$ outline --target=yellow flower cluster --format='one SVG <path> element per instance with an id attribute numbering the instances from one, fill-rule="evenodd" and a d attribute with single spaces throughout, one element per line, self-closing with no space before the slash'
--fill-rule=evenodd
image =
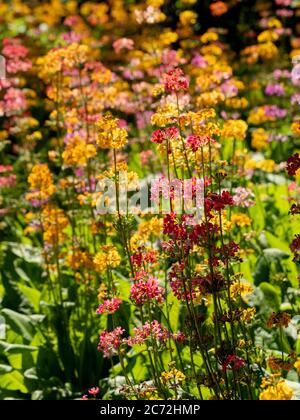
<path id="1" fill-rule="evenodd" d="M 257 39 L 259 43 L 272 42 L 277 41 L 279 37 L 278 33 L 277 33 L 274 31 L 269 29 L 262 32 L 258 35 Z"/>
<path id="2" fill-rule="evenodd" d="M 64 241 L 65 237 L 64 229 L 68 226 L 69 222 L 63 210 L 58 208 L 51 204 L 47 204 L 43 209 L 42 214 L 42 221 L 43 237 L 44 241 L 51 245 L 56 247 Z"/>
<path id="3" fill-rule="evenodd" d="M 294 135 L 298 137 L 299 135 L 300 137 L 300 120 L 296 121 L 294 121 L 291 126 L 291 130 Z"/>
<path id="4" fill-rule="evenodd" d="M 136 251 L 137 250 L 139 246 L 145 245 L 148 241 L 150 241 L 151 236 L 156 236 L 156 237 L 160 235 L 162 230 L 162 220 L 157 217 L 153 217 L 148 221 L 143 222 L 139 224 L 138 231 L 130 238 L 130 243 L 132 251 Z"/>
<path id="5" fill-rule="evenodd" d="M 274 374 L 267 378 L 263 378 L 261 386 L 264 390 L 260 393 L 259 398 L 261 400 L 291 400 L 294 394 L 293 389 L 289 387 L 283 379 L 278 379 L 278 375 Z"/>
<path id="6" fill-rule="evenodd" d="M 113 117 L 111 114 L 107 114 L 97 121 L 97 137 L 96 141 L 100 148 L 107 149 L 105 148 L 119 149 L 123 147 L 127 143 L 128 139 L 128 135 L 127 131 L 123 128 L 118 128 L 118 119 Z"/>
<path id="7" fill-rule="evenodd" d="M 256 308 L 254 307 L 252 308 L 248 308 L 243 310 L 240 317 L 242 321 L 246 322 L 250 322 L 252 320 L 256 313 Z"/>
<path id="8" fill-rule="evenodd" d="M 74 250 L 71 254 L 67 256 L 66 262 L 69 267 L 70 267 L 74 270 L 78 270 L 82 268 L 91 269 L 93 269 L 94 266 L 93 261 L 91 255 L 87 252 L 79 250 Z"/>
<path id="9" fill-rule="evenodd" d="M 243 140 L 245 139 L 248 126 L 246 122 L 242 120 L 227 120 L 224 125 L 221 134 L 223 138 L 229 138 L 239 140 Z"/>
<path id="10" fill-rule="evenodd" d="M 266 148 L 267 147 L 269 135 L 268 134 L 264 128 L 258 128 L 252 132 L 252 137 L 251 144 L 254 149 L 258 150 L 262 150 Z"/>
<path id="11" fill-rule="evenodd" d="M 265 160 L 258 161 L 256 164 L 256 168 L 259 169 L 260 169 L 266 172 L 271 173 L 274 171 L 276 164 L 274 160 L 270 159 L 263 159 Z"/>
<path id="12" fill-rule="evenodd" d="M 179 16 L 180 23 L 184 26 L 194 25 L 197 21 L 197 13 L 194 12 L 190 10 L 186 10 L 182 12 L 181 12 Z"/>
<path id="13" fill-rule="evenodd" d="M 172 123 L 177 116 L 178 112 L 176 108 L 175 104 L 174 104 L 169 103 L 164 106 L 158 109 L 158 112 L 154 113 L 151 117 L 151 124 L 160 127 L 164 127 L 167 125 Z"/>
<path id="14" fill-rule="evenodd" d="M 101 272 L 103 272 L 111 268 L 115 268 L 119 266 L 121 262 L 121 258 L 115 246 L 110 245 L 106 245 L 101 248 L 101 252 L 99 252 L 95 255 L 94 259 L 94 263 L 96 271 Z"/>
<path id="15" fill-rule="evenodd" d="M 174 383 L 172 382 L 179 383 L 185 381 L 186 377 L 183 372 L 180 371 L 175 368 L 172 368 L 172 369 L 168 371 L 162 372 L 161 377 L 162 381 L 166 383 L 167 382 L 169 382 Z"/>
<path id="16" fill-rule="evenodd" d="M 294 368 L 295 367 L 299 375 L 300 373 L 300 358 L 299 356 L 294 364 Z"/>
<path id="17" fill-rule="evenodd" d="M 250 217 L 243 213 L 238 213 L 240 214 L 233 214 L 231 217 L 231 221 L 230 221 L 232 225 L 235 225 L 239 227 L 243 227 L 250 226 L 252 221 Z"/>
<path id="18" fill-rule="evenodd" d="M 76 43 L 73 43 L 68 46 L 50 50 L 47 55 L 37 58 L 37 64 L 39 68 L 39 76 L 43 79 L 47 80 L 61 72 L 65 68 L 71 69 L 80 65 L 87 61 L 88 56 L 89 52 L 89 48 L 85 45 L 80 45 Z"/>
<path id="19" fill-rule="evenodd" d="M 249 103 L 247 99 L 243 97 L 241 98 L 227 98 L 225 102 L 225 105 L 231 108 L 236 109 L 244 109 L 248 107 Z"/>
<path id="20" fill-rule="evenodd" d="M 261 58 L 267 60 L 271 60 L 278 56 L 279 51 L 278 50 L 277 46 L 272 42 L 265 42 L 258 45 L 258 53 Z"/>
<path id="21" fill-rule="evenodd" d="M 265 108 L 262 106 L 261 106 L 251 110 L 248 117 L 248 122 L 249 124 L 258 125 L 262 124 L 266 122 L 275 121 L 276 118 L 274 116 L 268 115 L 265 112 Z"/>
<path id="22" fill-rule="evenodd" d="M 225 96 L 222 92 L 220 88 L 214 88 L 216 89 L 212 89 L 208 92 L 204 92 L 199 95 L 196 100 L 196 102 L 197 106 L 201 108 L 206 107 L 210 107 L 215 106 L 219 104 L 225 100 Z"/>
<path id="23" fill-rule="evenodd" d="M 29 181 L 30 189 L 34 191 L 28 194 L 27 194 L 26 198 L 30 200 L 34 199 L 43 200 L 48 199 L 51 195 L 55 193 L 56 189 L 53 183 L 53 178 L 47 164 L 37 164 L 34 165 L 28 178 L 28 183 Z"/>
<path id="24" fill-rule="evenodd" d="M 210 42 L 214 42 L 218 40 L 219 37 L 217 33 L 213 31 L 207 31 L 209 32 L 205 32 L 200 38 L 201 42 L 205 44 Z"/>
<path id="25" fill-rule="evenodd" d="M 235 300 L 238 296 L 244 297 L 252 293 L 253 291 L 254 290 L 252 285 L 248 283 L 244 282 L 236 282 L 230 285 L 230 297 Z"/>
<path id="26" fill-rule="evenodd" d="M 105 283 L 101 283 L 98 289 L 98 292 L 97 297 L 99 301 L 104 301 L 107 297 L 107 285 Z"/>
<path id="27" fill-rule="evenodd" d="M 77 135 L 72 138 L 67 144 L 65 149 L 62 155 L 63 160 L 65 165 L 75 166 L 79 165 L 80 166 L 86 166 L 88 160 L 96 155 L 96 147 L 92 144 L 87 144 L 84 139 Z"/>

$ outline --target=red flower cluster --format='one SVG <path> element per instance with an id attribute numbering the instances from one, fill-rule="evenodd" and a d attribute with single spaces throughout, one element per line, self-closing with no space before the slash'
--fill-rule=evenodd
<path id="1" fill-rule="evenodd" d="M 192 216 L 186 214 L 182 215 L 181 219 L 177 218 L 176 214 L 173 212 L 168 214 L 164 217 L 163 224 L 163 233 L 168 235 L 175 240 L 183 240 L 187 238 L 188 232 L 188 228 L 192 219 Z"/>
<path id="2" fill-rule="evenodd" d="M 189 135 L 187 139 L 187 145 L 195 152 L 201 147 L 203 147 L 211 143 L 215 142 L 216 141 L 212 138 L 208 136 L 190 135 Z"/>
<path id="3" fill-rule="evenodd" d="M 159 129 L 153 132 L 151 136 L 151 141 L 157 144 L 161 144 L 168 139 L 174 139 L 178 137 L 179 135 L 179 129 L 176 127 L 172 126 L 170 127 L 169 127 L 164 130 Z"/>
<path id="4" fill-rule="evenodd" d="M 205 203 L 205 210 L 209 216 L 211 210 L 221 211 L 222 210 L 228 205 L 232 206 L 233 205 L 234 205 L 233 197 L 231 195 L 228 191 L 223 191 L 221 194 L 211 193 L 206 197 L 204 201 Z"/>
<path id="5" fill-rule="evenodd" d="M 294 253 L 294 262 L 296 262 L 300 260 L 300 253 L 299 255 L 300 247 L 300 235 L 298 234 L 297 234 L 291 243 L 290 246 L 291 251 Z"/>
<path id="6" fill-rule="evenodd" d="M 132 264 L 138 267 L 141 267 L 144 263 L 148 263 L 152 264 L 156 262 L 157 261 L 157 257 L 155 252 L 154 251 L 150 251 L 146 252 L 138 251 L 139 252 L 135 252 L 131 257 Z"/>
<path id="7" fill-rule="evenodd" d="M 235 355 L 229 355 L 229 357 L 228 355 L 223 363 L 222 362 L 222 367 L 223 371 L 226 371 L 228 369 L 230 369 L 236 371 L 241 369 L 246 364 L 244 359 Z"/>

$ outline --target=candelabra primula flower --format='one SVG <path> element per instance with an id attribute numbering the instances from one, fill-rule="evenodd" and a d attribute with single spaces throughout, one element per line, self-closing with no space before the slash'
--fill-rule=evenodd
<path id="1" fill-rule="evenodd" d="M 176 383 L 180 383 L 186 380 L 186 377 L 184 373 L 175 368 L 173 368 L 168 371 L 162 372 L 161 377 L 161 378 L 163 382 L 172 384 Z"/>
<path id="2" fill-rule="evenodd" d="M 279 379 L 277 374 L 269 376 L 271 377 L 263 379 L 261 386 L 263 389 L 259 396 L 259 400 L 291 400 L 294 395 L 293 389 L 288 386 L 284 379 Z"/>
<path id="3" fill-rule="evenodd" d="M 158 286 L 158 280 L 154 277 L 148 276 L 146 272 L 141 279 L 137 281 L 135 281 L 130 291 L 130 297 L 134 303 L 138 306 L 143 305 L 147 302 L 153 301 L 159 304 L 163 302 L 164 300 L 165 288 Z"/>
<path id="4" fill-rule="evenodd" d="M 163 75 L 163 81 L 166 93 L 167 92 L 178 92 L 183 90 L 183 91 L 188 89 L 189 83 L 182 69 L 178 68 L 176 68 L 171 70 Z"/>
<path id="5" fill-rule="evenodd" d="M 65 165 L 70 166 L 86 166 L 89 159 L 95 156 L 97 152 L 96 148 L 93 144 L 89 143 L 87 144 L 85 140 L 79 136 L 75 136 L 69 140 L 64 151 L 63 150 L 62 157 Z"/>
<path id="6" fill-rule="evenodd" d="M 114 298 L 106 300 L 101 304 L 100 304 L 96 311 L 96 314 L 105 314 L 103 313 L 111 314 L 115 313 L 119 308 L 122 302 L 122 300 L 118 298 Z"/>
<path id="7" fill-rule="evenodd" d="M 259 150 L 263 150 L 267 147 L 269 139 L 269 135 L 265 129 L 261 128 L 257 129 L 252 132 L 252 139 L 251 144 L 254 149 Z"/>
<path id="8" fill-rule="evenodd" d="M 109 245 L 105 245 L 104 247 L 103 245 L 101 251 L 96 254 L 94 258 L 94 263 L 96 271 L 103 272 L 110 268 L 115 268 L 119 266 L 121 262 L 121 258 L 115 246 Z"/>
<path id="9" fill-rule="evenodd" d="M 28 181 L 30 186 L 31 192 L 27 194 L 27 199 L 31 201 L 36 200 L 41 203 L 47 200 L 56 192 L 56 188 L 53 182 L 53 177 L 51 173 L 47 164 L 38 164 L 34 165 L 28 178 Z"/>
<path id="10" fill-rule="evenodd" d="M 224 138 L 228 138 L 238 140 L 243 140 L 245 139 L 248 126 L 246 122 L 242 120 L 230 120 L 226 121 L 223 127 L 221 135 Z"/>
<path id="11" fill-rule="evenodd" d="M 97 136 L 96 141 L 100 148 L 107 149 L 111 148 L 114 149 L 119 149 L 126 145 L 128 140 L 128 134 L 125 128 L 119 128 L 119 120 L 108 113 L 97 121 Z"/>
<path id="12" fill-rule="evenodd" d="M 105 330 L 100 335 L 98 347 L 98 350 L 103 353 L 106 358 L 111 357 L 117 354 L 118 350 L 121 345 L 123 340 L 122 336 L 125 331 L 122 327 L 116 327 L 113 331 L 109 332 Z"/>
<path id="13" fill-rule="evenodd" d="M 298 121 L 294 121 L 291 126 L 291 130 L 294 135 L 298 137 L 300 136 L 300 120 Z"/>
<path id="14" fill-rule="evenodd" d="M 156 320 L 151 322 L 147 321 L 144 325 L 140 327 L 134 328 L 134 335 L 127 340 L 128 345 L 132 346 L 136 344 L 144 344 L 146 339 L 154 340 L 162 344 L 166 342 L 170 336 L 169 331 Z"/>
<path id="15" fill-rule="evenodd" d="M 46 244 L 56 248 L 63 243 L 66 237 L 65 230 L 69 224 L 69 221 L 64 211 L 61 209 L 51 204 L 47 204 L 42 211 L 41 219 L 43 234 L 43 238 Z"/>

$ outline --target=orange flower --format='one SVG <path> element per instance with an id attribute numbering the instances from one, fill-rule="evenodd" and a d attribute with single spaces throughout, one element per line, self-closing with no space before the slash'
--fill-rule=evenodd
<path id="1" fill-rule="evenodd" d="M 222 1 L 218 1 L 210 5 L 211 14 L 214 16 L 220 16 L 224 14 L 228 11 L 228 7 L 227 4 Z"/>

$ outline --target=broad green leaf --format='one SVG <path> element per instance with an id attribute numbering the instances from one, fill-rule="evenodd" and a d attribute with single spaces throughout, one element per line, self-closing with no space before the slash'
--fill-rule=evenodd
<path id="1" fill-rule="evenodd" d="M 3 388 L 7 390 L 17 390 L 23 393 L 27 393 L 28 391 L 25 385 L 24 384 L 24 379 L 21 373 L 15 370 L 16 371 L 10 372 L 8 373 L 0 376 L 0 388 Z"/>
<path id="2" fill-rule="evenodd" d="M 32 288 L 22 284 L 18 284 L 18 287 L 23 294 L 24 295 L 25 295 L 29 302 L 37 313 L 39 311 L 39 307 L 41 292 L 36 289 Z"/>
<path id="3" fill-rule="evenodd" d="M 262 291 L 264 294 L 264 304 L 267 309 L 272 310 L 278 311 L 280 306 L 280 294 L 275 287 L 270 284 L 266 282 L 261 282 L 263 283 L 260 283 L 259 287 Z"/>
<path id="4" fill-rule="evenodd" d="M 11 366 L 9 365 L 0 364 L 0 375 L 10 372 L 13 370 Z"/>
<path id="5" fill-rule="evenodd" d="M 5 318 L 7 323 L 12 329 L 14 331 L 20 334 L 25 340 L 30 341 L 32 340 L 34 333 L 34 328 L 31 320 L 29 316 L 27 315 L 22 314 L 12 310 L 6 308 L 1 311 L 2 314 Z"/>
<path id="6" fill-rule="evenodd" d="M 8 244 L 13 254 L 25 260 L 26 262 L 31 263 L 41 264 L 43 260 L 41 254 L 41 250 L 30 245 L 14 242 L 9 242 Z"/>
<path id="7" fill-rule="evenodd" d="M 20 353 L 36 351 L 38 350 L 38 347 L 34 346 L 25 345 L 21 344 L 14 344 L 8 343 L 4 341 L 0 341 L 0 355 L 1 353 L 1 352 L 6 353 Z"/>

